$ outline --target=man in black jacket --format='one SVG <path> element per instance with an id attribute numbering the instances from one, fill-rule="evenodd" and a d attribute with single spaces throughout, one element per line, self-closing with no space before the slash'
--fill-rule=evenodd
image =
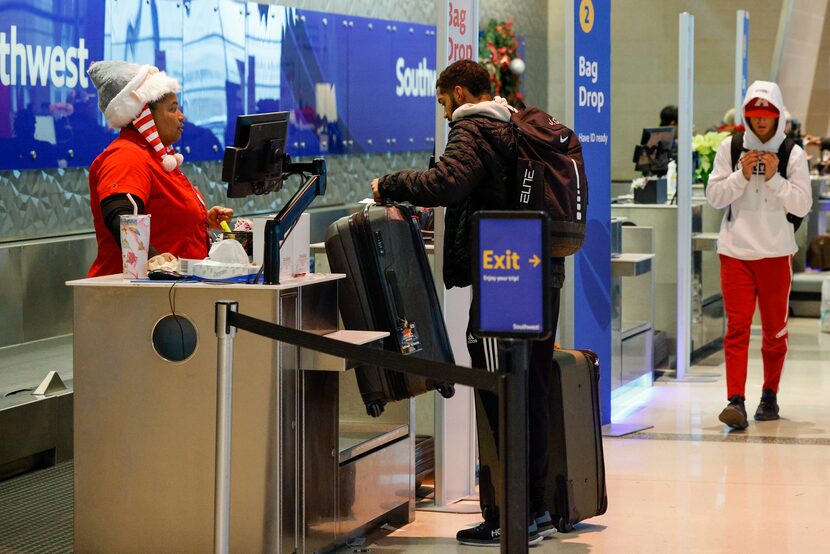
<path id="1" fill-rule="evenodd" d="M 436 84 L 438 101 L 444 108 L 445 116 L 451 123 L 445 152 L 434 167 L 426 171 L 404 170 L 372 181 L 373 196 L 379 204 L 386 200 L 407 201 L 422 207 L 445 206 L 444 281 L 448 288 L 470 286 L 473 278 L 473 257 L 477 251 L 472 239 L 471 218 L 476 211 L 510 209 L 513 205 L 517 152 L 514 131 L 509 119 L 514 111 L 503 98 L 491 98 L 489 75 L 481 65 L 469 60 L 462 60 L 447 67 L 440 75 Z M 549 387 L 555 331 L 555 327 L 550 340 L 533 342 L 529 375 L 529 494 L 531 521 L 529 528 L 530 543 L 534 544 L 556 531 L 545 503 L 545 481 L 548 464 Z M 456 538 L 463 544 L 498 546 L 500 541 L 499 517 L 493 480 L 498 476 L 498 469 L 482 458 L 479 480 L 482 511 L 485 521 L 476 527 L 459 531 Z M 495 339 L 475 339 L 468 324 L 467 340 L 473 366 L 495 371 L 499 366 Z M 485 414 L 494 436 L 485 440 L 498 442 L 498 398 L 492 393 L 476 391 L 477 414 Z M 554 259 L 552 302 L 549 307 L 554 325 L 558 319 L 560 289 L 564 280 L 564 259 Z"/>

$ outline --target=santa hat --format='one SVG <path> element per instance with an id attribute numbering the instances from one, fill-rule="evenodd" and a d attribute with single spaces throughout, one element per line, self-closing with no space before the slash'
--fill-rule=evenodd
<path id="1" fill-rule="evenodd" d="M 103 112 L 108 123 L 114 129 L 120 129 L 132 123 L 155 150 L 165 170 L 171 171 L 183 163 L 183 156 L 174 152 L 171 146 L 165 147 L 160 140 L 148 104 L 159 100 L 169 93 L 178 93 L 181 87 L 178 81 L 157 68 L 149 65 L 141 65 L 120 61 L 102 61 L 92 64 L 87 72 L 99 93 L 99 109 Z"/>

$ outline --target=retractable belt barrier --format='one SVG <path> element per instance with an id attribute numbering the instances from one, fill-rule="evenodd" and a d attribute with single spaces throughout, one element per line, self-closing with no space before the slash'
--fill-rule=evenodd
<path id="1" fill-rule="evenodd" d="M 227 324 L 263 337 L 365 364 L 378 366 L 397 371 L 414 374 L 438 381 L 449 381 L 496 393 L 498 389 L 498 381 L 504 378 L 503 374 L 490 373 L 485 370 L 471 368 L 443 362 L 413 357 L 372 347 L 352 344 L 307 332 L 264 321 L 236 312 L 229 312 L 227 320 Z"/>
<path id="2" fill-rule="evenodd" d="M 526 410 L 527 358 L 526 344 L 517 344 L 516 369 L 497 373 L 436 361 L 417 358 L 366 346 L 355 345 L 322 336 L 257 319 L 238 312 L 238 302 L 228 300 L 216 302 L 216 332 L 218 339 L 217 410 L 214 551 L 219 554 L 227 554 L 229 550 L 230 475 L 233 337 L 238 329 L 273 340 L 369 365 L 375 365 L 440 381 L 449 381 L 498 394 L 500 401 L 500 436 L 511 439 L 501 442 L 506 448 L 512 444 L 527 444 Z M 501 513 L 502 521 L 501 552 L 527 552 L 527 521 L 513 521 L 527 511 L 503 509 Z M 504 455 L 501 465 L 504 486 L 519 474 L 525 480 L 527 473 L 527 448 L 516 448 Z M 504 492 L 509 505 L 522 506 L 527 504 L 527 487 L 515 486 Z"/>

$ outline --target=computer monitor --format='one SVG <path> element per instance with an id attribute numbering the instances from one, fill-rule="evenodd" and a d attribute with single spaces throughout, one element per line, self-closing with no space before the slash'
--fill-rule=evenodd
<path id="1" fill-rule="evenodd" d="M 280 190 L 283 182 L 283 172 L 289 161 L 285 151 L 288 130 L 289 112 L 274 112 L 270 113 L 238 115 L 233 146 L 226 147 L 223 164 L 222 180 L 228 183 L 228 198 L 242 198 L 254 194 L 261 195 Z"/>
<path id="2" fill-rule="evenodd" d="M 669 161 L 676 157 L 676 146 L 674 138 L 675 131 L 674 127 L 643 128 L 641 144 L 635 147 L 633 160 L 636 169 L 645 175 L 664 174 L 667 170 Z"/>

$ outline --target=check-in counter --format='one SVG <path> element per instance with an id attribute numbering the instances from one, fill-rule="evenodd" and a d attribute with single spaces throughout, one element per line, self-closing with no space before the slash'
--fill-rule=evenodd
<path id="1" fill-rule="evenodd" d="M 796 239 L 799 249 L 793 259 L 794 272 L 790 298 L 790 307 L 792 315 L 803 317 L 819 317 L 821 300 L 821 284 L 830 272 L 819 272 L 806 267 L 806 252 L 811 241 L 820 235 L 827 233 L 827 220 L 830 213 L 830 176 L 812 176 L 811 183 L 813 204 L 810 212 L 804 221 L 801 227 L 796 233 Z"/>
<path id="2" fill-rule="evenodd" d="M 613 248 L 611 264 L 612 276 L 611 294 L 612 298 L 612 397 L 616 398 L 630 388 L 646 388 L 651 386 L 654 366 L 653 360 L 654 310 L 653 286 L 654 238 L 653 228 L 647 227 L 623 226 L 621 220 L 612 221 L 612 238 Z"/>
<path id="3" fill-rule="evenodd" d="M 693 251 L 692 306 L 692 357 L 696 358 L 704 355 L 722 343 L 725 322 L 720 284 L 720 267 L 715 248 L 716 240 L 713 236 L 719 229 L 723 211 L 713 209 L 701 198 L 695 198 L 692 208 L 693 249 L 700 248 Z M 674 356 L 676 341 L 677 295 L 677 206 L 668 204 L 612 204 L 612 216 L 624 218 L 638 226 L 654 228 L 654 251 L 655 257 L 653 271 L 654 311 L 654 329 L 665 332 L 669 343 L 670 365 L 675 365 Z"/>
<path id="4" fill-rule="evenodd" d="M 242 314 L 319 334 L 338 333 L 337 282 L 341 275 L 311 275 L 277 285 L 216 284 L 154 281 L 128 282 L 118 276 L 71 281 L 75 305 L 74 322 L 75 550 L 79 552 L 208 552 L 213 551 L 217 360 L 214 304 L 220 300 L 236 300 Z M 382 522 L 408 522 L 414 518 L 414 402 L 406 401 L 389 404 L 381 418 L 368 418 L 353 374 L 342 360 L 327 358 L 240 330 L 234 339 L 230 499 L 230 552 L 325 552 Z M 331 337 L 364 344 L 379 337 L 339 334 Z"/>

